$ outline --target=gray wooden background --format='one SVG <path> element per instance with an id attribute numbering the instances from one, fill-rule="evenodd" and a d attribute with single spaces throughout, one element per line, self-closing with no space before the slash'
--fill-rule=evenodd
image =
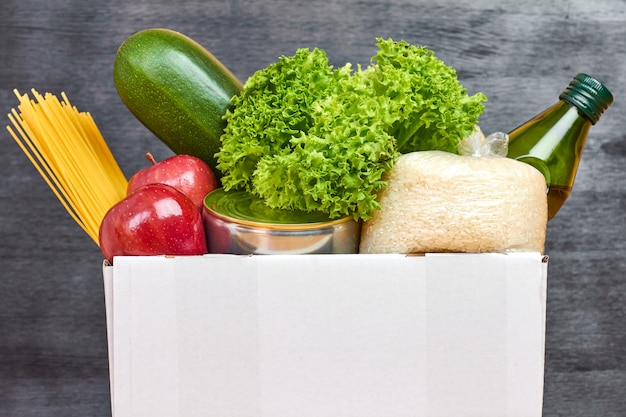
<path id="1" fill-rule="evenodd" d="M 152 151 L 158 159 L 171 154 L 132 117 L 116 95 L 111 73 L 116 48 L 133 32 L 156 25 L 182 31 L 205 46 L 242 79 L 300 47 L 322 47 L 336 66 L 347 62 L 366 64 L 374 51 L 376 37 L 390 37 L 428 46 L 448 64 L 454 66 L 470 94 L 480 90 L 490 98 L 480 124 L 486 133 L 511 129 L 553 103 L 575 73 L 582 71 L 595 75 L 607 85 L 617 99 L 591 131 L 572 196 L 548 228 L 546 252 L 550 254 L 544 416 L 626 416 L 626 138 L 626 2 L 622 0 L 505 0 L 441 1 L 405 0 L 220 0 L 160 1 L 0 0 L 0 110 L 5 114 L 18 104 L 11 90 L 66 93 L 81 110 L 91 112 L 127 176 L 145 165 L 144 152 Z M 110 416 L 104 308 L 100 251 L 72 221 L 2 126 L 0 141 L 0 416 Z"/>

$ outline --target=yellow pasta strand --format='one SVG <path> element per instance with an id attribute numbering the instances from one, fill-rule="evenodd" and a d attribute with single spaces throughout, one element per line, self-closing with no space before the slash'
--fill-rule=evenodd
<path id="1" fill-rule="evenodd" d="M 79 112 L 77 108 L 71 104 L 65 93 L 61 94 L 62 101 L 50 93 L 42 95 L 32 88 L 33 99 L 14 90 L 19 102 L 18 111 L 14 108 L 8 116 L 12 126 L 7 126 L 8 131 L 69 214 L 92 239 L 97 245 L 99 227 L 107 211 L 125 196 L 128 182 L 90 114 L 86 112 Z"/>

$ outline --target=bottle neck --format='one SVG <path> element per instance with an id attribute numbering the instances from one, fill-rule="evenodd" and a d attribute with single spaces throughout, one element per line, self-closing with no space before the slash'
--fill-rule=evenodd
<path id="1" fill-rule="evenodd" d="M 583 117 L 585 121 L 589 121 L 589 118 L 581 114 L 578 108 L 565 101 L 559 103 L 562 113 L 548 129 L 544 133 L 540 141 L 536 143 L 528 150 L 528 154 L 544 160 L 548 159 L 555 151 L 559 145 L 562 146 L 563 139 L 569 136 L 574 126 L 584 122 L 580 119 Z"/>
<path id="2" fill-rule="evenodd" d="M 510 132 L 509 137 L 508 157 L 516 159 L 529 164 L 539 170 L 544 176 L 548 185 L 567 185 L 571 183 L 570 168 L 565 168 L 578 159 L 585 141 L 587 133 L 591 125 L 591 121 L 580 113 L 579 109 L 565 100 L 560 100 L 542 113 Z"/>

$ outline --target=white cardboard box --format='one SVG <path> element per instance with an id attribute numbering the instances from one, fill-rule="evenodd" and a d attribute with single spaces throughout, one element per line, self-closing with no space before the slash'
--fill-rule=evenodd
<path id="1" fill-rule="evenodd" d="M 104 276 L 109 344 L 112 408 L 114 417 L 440 417 L 541 417 L 543 393 L 547 258 L 538 253 L 510 254 L 429 254 L 425 256 L 381 255 L 280 255 L 262 256 L 212 255 L 192 257 L 116 257 L 113 266 L 104 265 Z"/>

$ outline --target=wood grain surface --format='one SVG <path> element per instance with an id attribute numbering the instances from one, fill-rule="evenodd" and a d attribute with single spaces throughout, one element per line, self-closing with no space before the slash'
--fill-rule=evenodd
<path id="1" fill-rule="evenodd" d="M 544 416 L 626 416 L 626 133 L 626 3 L 622 0 L 489 1 L 353 0 L 276 0 L 146 1 L 2 0 L 0 11 L 0 109 L 6 113 L 18 104 L 12 90 L 66 93 L 80 110 L 91 112 L 118 161 L 128 176 L 145 165 L 144 153 L 149 150 L 159 159 L 171 153 L 131 115 L 118 98 L 112 79 L 112 66 L 117 47 L 132 33 L 148 27 L 167 27 L 184 33 L 201 43 L 242 79 L 300 47 L 323 47 L 333 64 L 367 64 L 374 51 L 376 37 L 389 37 L 427 46 L 456 71 L 470 93 L 482 91 L 490 98 L 480 123 L 485 132 L 508 131 L 553 103 L 576 72 L 588 72 L 603 81 L 616 97 L 614 103 L 591 130 L 572 196 L 548 228 L 546 252 L 550 257 L 547 316 L 547 335 Z M 0 416 L 110 416 L 105 324 L 100 252 L 93 242 L 75 225 L 3 127 L 0 138 Z"/>

